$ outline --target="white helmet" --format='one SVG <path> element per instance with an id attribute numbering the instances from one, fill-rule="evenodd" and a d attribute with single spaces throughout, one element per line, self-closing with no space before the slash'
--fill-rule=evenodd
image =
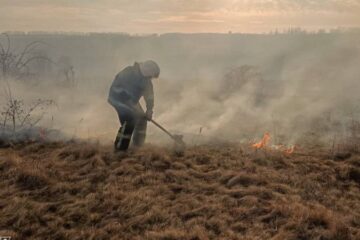
<path id="1" fill-rule="evenodd" d="M 147 61 L 138 63 L 139 65 L 140 70 L 143 76 L 145 77 L 158 78 L 160 74 L 160 69 L 158 65 L 155 61 L 149 60 Z"/>

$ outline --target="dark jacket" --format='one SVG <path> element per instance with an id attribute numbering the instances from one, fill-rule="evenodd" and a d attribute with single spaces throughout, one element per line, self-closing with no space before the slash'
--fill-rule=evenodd
<path id="1" fill-rule="evenodd" d="M 145 101 L 147 110 L 152 111 L 154 104 L 154 99 L 153 86 L 150 78 L 145 78 L 141 73 L 139 67 L 137 63 L 132 66 L 127 67 L 119 73 L 116 76 L 110 88 L 108 102 L 113 106 L 119 111 L 122 111 L 122 109 L 132 110 L 139 102 L 140 98 L 143 97 Z"/>

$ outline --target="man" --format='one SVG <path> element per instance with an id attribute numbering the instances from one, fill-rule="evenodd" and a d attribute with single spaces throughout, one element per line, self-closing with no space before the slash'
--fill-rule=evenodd
<path id="1" fill-rule="evenodd" d="M 114 143 L 116 151 L 125 151 L 128 149 L 131 139 L 132 139 L 134 147 L 139 147 L 144 144 L 146 135 L 147 121 L 152 119 L 154 103 L 154 97 L 152 81 L 153 78 L 158 78 L 160 73 L 160 69 L 157 63 L 151 60 L 143 62 L 135 62 L 133 66 L 128 66 L 119 73 L 116 76 L 111 86 L 108 99 L 108 102 L 114 107 L 118 114 L 121 125 Z M 146 113 L 142 108 L 139 101 L 143 96 L 146 104 Z"/>

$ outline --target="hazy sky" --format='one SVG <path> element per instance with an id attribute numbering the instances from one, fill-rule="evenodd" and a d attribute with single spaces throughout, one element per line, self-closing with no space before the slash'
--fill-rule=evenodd
<path id="1" fill-rule="evenodd" d="M 149 33 L 178 32 L 266 32 L 277 28 L 282 29 L 290 27 L 301 27 L 309 29 L 344 27 L 360 27 L 360 0 L 0 0 L 0 31 L 45 31 L 110 32 Z"/>

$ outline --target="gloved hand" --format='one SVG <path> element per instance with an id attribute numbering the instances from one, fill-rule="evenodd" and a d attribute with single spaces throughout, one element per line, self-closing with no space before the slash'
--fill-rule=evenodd
<path id="1" fill-rule="evenodd" d="M 153 112 L 153 111 L 148 109 L 145 114 L 145 116 L 148 121 L 152 120 Z"/>

